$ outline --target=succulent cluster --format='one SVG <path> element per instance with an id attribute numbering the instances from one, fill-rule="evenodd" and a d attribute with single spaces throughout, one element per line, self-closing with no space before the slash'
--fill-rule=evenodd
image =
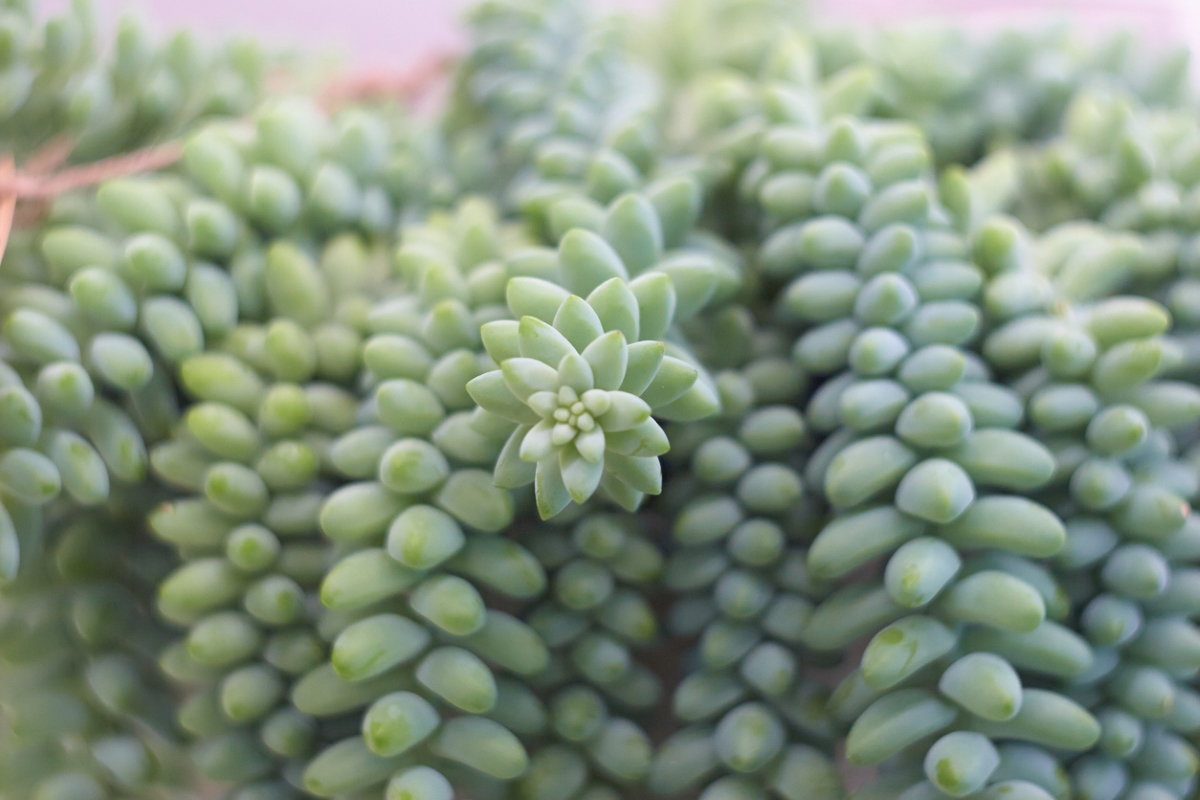
<path id="1" fill-rule="evenodd" d="M 1189 509 L 1200 488 L 1200 131 L 1183 52 L 1145 52 L 1126 34 L 1091 43 L 1061 30 L 990 33 L 833 27 L 777 0 L 677 0 L 653 21 L 600 16 L 574 0 L 486 0 L 470 12 L 471 46 L 454 67 L 445 109 L 426 119 L 391 101 L 351 98 L 334 109 L 276 87 L 305 85 L 307 66 L 240 42 L 209 51 L 184 32 L 160 44 L 129 20 L 103 43 L 84 3 L 46 21 L 17 0 L 0 7 L 0 141 L 31 172 L 177 140 L 179 162 L 22 206 L 0 269 L 0 799 L 35 800 L 225 796 L 232 800 L 615 800 L 670 796 L 717 800 L 1190 800 L 1200 768 L 1200 520 Z"/>

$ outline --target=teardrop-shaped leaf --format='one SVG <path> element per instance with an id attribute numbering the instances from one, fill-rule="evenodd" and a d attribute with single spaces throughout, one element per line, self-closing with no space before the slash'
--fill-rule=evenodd
<path id="1" fill-rule="evenodd" d="M 650 406 L 639 397 L 627 392 L 619 391 L 610 393 L 610 408 L 597 419 L 606 432 L 613 432 L 627 430 L 634 427 L 649 418 L 651 411 Z"/>
<path id="2" fill-rule="evenodd" d="M 599 286 L 588 296 L 587 301 L 596 312 L 603 326 L 606 331 L 619 330 L 624 334 L 627 342 L 635 342 L 639 340 L 640 320 L 640 311 L 636 297 L 625 280 L 612 279 Z"/>
<path id="3" fill-rule="evenodd" d="M 552 438 L 554 425 L 553 420 L 543 420 L 531 428 L 524 437 L 519 453 L 521 459 L 527 462 L 540 462 L 550 456 L 555 449 Z"/>
<path id="4" fill-rule="evenodd" d="M 471 380 L 466 384 L 466 388 L 471 397 L 481 407 L 492 413 L 511 421 L 523 424 L 535 424 L 541 419 L 530 408 L 513 394 L 501 370 L 492 370 Z"/>
<path id="5" fill-rule="evenodd" d="M 509 308 L 513 315 L 519 319 L 525 316 L 532 316 L 548 323 L 552 322 L 560 307 L 571 294 L 565 289 L 554 283 L 537 278 L 520 276 L 510 279 L 506 288 L 506 298 Z"/>
<path id="6" fill-rule="evenodd" d="M 719 396 L 707 380 L 699 380 L 677 399 L 665 405 L 655 408 L 654 413 L 659 417 L 668 421 L 681 422 L 693 421 L 711 416 L 720 411 L 721 407 Z"/>
<path id="7" fill-rule="evenodd" d="M 668 249 L 681 245 L 687 233 L 694 225 L 701 211 L 703 194 L 695 179 L 689 175 L 679 175 L 657 181 L 646 190 L 659 216 L 663 233 L 664 244 Z"/>
<path id="8" fill-rule="evenodd" d="M 519 347 L 519 322 L 515 320 L 496 320 L 485 324 L 480 329 L 482 342 L 487 353 L 498 365 L 508 359 L 520 356 Z"/>
<path id="9" fill-rule="evenodd" d="M 670 277 L 675 288 L 677 299 L 675 319 L 683 319 L 691 316 L 703 308 L 713 296 L 717 282 L 717 267 L 708 256 L 689 254 L 672 258 L 657 265 L 653 270 L 663 272 Z"/>
<path id="10" fill-rule="evenodd" d="M 517 398 L 524 401 L 534 392 L 543 391 L 557 391 L 558 372 L 555 368 L 541 361 L 530 358 L 511 358 L 501 364 L 501 371 L 510 389 Z"/>
<path id="11" fill-rule="evenodd" d="M 630 487 L 646 494 L 656 495 L 661 493 L 662 487 L 661 463 L 657 458 L 649 457 L 644 458 L 624 456 L 618 453 L 608 452 L 605 459 L 605 469 L 613 474 Z"/>
<path id="12" fill-rule="evenodd" d="M 663 455 L 669 451 L 670 443 L 666 434 L 656 420 L 649 418 L 631 429 L 606 434 L 607 450 L 628 456 L 645 457 L 655 457 Z"/>
<path id="13" fill-rule="evenodd" d="M 654 378 L 646 389 L 641 393 L 641 397 L 653 408 L 664 406 L 680 397 L 695 384 L 699 375 L 699 370 L 694 366 L 680 359 L 670 356 L 665 356 Z"/>
<path id="14" fill-rule="evenodd" d="M 581 353 L 591 367 L 596 388 L 611 391 L 620 388 L 626 374 L 629 354 L 624 334 L 619 329 L 606 333 L 592 341 Z"/>
<path id="15" fill-rule="evenodd" d="M 634 343 L 628 346 L 627 365 L 625 375 L 620 387 L 621 391 L 640 396 L 652 382 L 663 360 L 666 348 L 664 343 L 660 341 L 643 341 Z"/>
<path id="16" fill-rule="evenodd" d="M 485 717 L 465 715 L 447 722 L 440 731 L 432 749 L 441 757 L 464 764 L 482 774 L 504 781 L 510 781 L 521 775 L 528 767 L 528 757 L 519 739 L 501 724 Z"/>
<path id="17" fill-rule="evenodd" d="M 401 754 L 420 743 L 436 730 L 441 721 L 438 711 L 429 703 L 419 696 L 408 692 L 397 692 L 379 697 L 363 717 L 363 737 L 369 749 L 378 756 L 393 757 Z"/>
<path id="18" fill-rule="evenodd" d="M 560 467 L 559 458 L 555 455 L 538 462 L 536 470 L 535 485 L 536 500 L 539 514 L 542 519 L 548 519 L 558 514 L 570 504 L 571 496 L 563 480 Z"/>
<path id="19" fill-rule="evenodd" d="M 637 511 L 646 495 L 626 484 L 607 470 L 601 480 L 599 492 L 602 496 L 629 512 Z"/>
<path id="20" fill-rule="evenodd" d="M 646 339 L 662 339 L 673 322 L 677 303 L 674 285 L 669 276 L 661 272 L 651 272 L 640 276 L 631 283 L 631 288 L 638 302 L 640 311 L 639 324 L 640 335 Z"/>
<path id="21" fill-rule="evenodd" d="M 578 354 L 572 353 L 563 357 L 559 364 L 558 372 L 560 386 L 568 386 L 576 392 L 581 394 L 594 388 L 595 384 L 593 373 L 589 362 Z"/>
<path id="22" fill-rule="evenodd" d="M 663 250 L 663 230 L 655 206 L 641 193 L 628 193 L 616 199 L 609 207 L 601 224 L 600 233 L 614 248 L 631 274 L 636 275 L 653 265 L 661 258 Z"/>
<path id="23" fill-rule="evenodd" d="M 607 445 L 607 434 L 598 426 L 589 431 L 579 434 L 574 442 L 574 446 L 583 458 L 591 462 L 597 463 L 602 462 Z"/>
<path id="24" fill-rule="evenodd" d="M 560 453 L 560 465 L 563 482 L 574 501 L 580 504 L 584 503 L 595 492 L 605 468 L 604 461 L 592 461 L 584 458 L 579 454 L 574 446 L 567 446 Z"/>
<path id="25" fill-rule="evenodd" d="M 582 229 L 574 229 L 565 234 L 559 244 L 559 262 L 568 288 L 576 294 L 585 295 L 611 278 L 629 279 L 629 274 L 618 253 L 598 234 Z"/>
<path id="26" fill-rule="evenodd" d="M 479 342 L 477 324 L 466 305 L 459 301 L 451 299 L 439 302 L 430 310 L 421 323 L 419 334 L 424 343 L 436 353 L 444 353 L 457 348 L 473 349 Z"/>
<path id="27" fill-rule="evenodd" d="M 507 438 L 517 426 L 515 422 L 503 418 L 482 408 L 477 408 L 469 413 L 468 425 L 470 430 L 485 438 L 496 439 Z M 436 430 L 433 435 L 436 440 L 437 434 Z M 537 415 L 538 419 L 542 419 L 542 415 Z"/>
<path id="28" fill-rule="evenodd" d="M 582 298 L 572 294 L 560 307 L 553 321 L 554 328 L 564 335 L 576 350 L 581 352 L 594 340 L 604 332 L 599 318 L 593 308 Z"/>
<path id="29" fill-rule="evenodd" d="M 512 489 L 527 485 L 535 479 L 536 463 L 523 461 L 520 456 L 521 447 L 526 435 L 531 430 L 533 426 L 521 425 L 511 434 L 497 459 L 493 477 L 495 485 L 500 488 Z"/>
<path id="30" fill-rule="evenodd" d="M 534 317 L 527 316 L 520 319 L 518 341 L 522 357 L 536 359 L 551 366 L 557 366 L 564 356 L 576 352 L 567 339 L 551 325 Z"/>
<path id="31" fill-rule="evenodd" d="M 550 417 L 559 406 L 558 396 L 557 392 L 549 391 L 540 391 L 532 394 L 527 398 L 526 402 L 531 409 L 542 419 Z"/>

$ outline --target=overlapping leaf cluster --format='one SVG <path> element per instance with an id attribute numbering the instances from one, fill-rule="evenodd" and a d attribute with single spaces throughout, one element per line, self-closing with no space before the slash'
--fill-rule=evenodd
<path id="1" fill-rule="evenodd" d="M 773 0 L 680 0 L 651 22 L 607 17 L 573 0 L 488 0 L 470 12 L 471 46 L 455 67 L 445 110 L 423 120 L 390 103 L 353 100 L 334 109 L 264 89 L 267 70 L 287 65 L 242 42 L 209 52 L 183 33 L 160 45 L 128 20 L 103 47 L 85 6 L 45 21 L 19 2 L 0 9 L 0 136 L 21 165 L 61 150 L 78 163 L 172 137 L 184 145 L 180 163 L 24 207 L 0 268 L 0 798 L 54 800 L 179 796 L 219 790 L 236 800 L 612 800 L 666 795 L 716 800 L 1184 800 L 1195 795 L 1200 758 L 1200 524 L 1188 505 L 1200 490 L 1200 137 L 1181 52 L 1142 51 L 1127 34 L 1087 43 L 1062 30 L 977 35 L 942 29 L 850 30 Z"/>

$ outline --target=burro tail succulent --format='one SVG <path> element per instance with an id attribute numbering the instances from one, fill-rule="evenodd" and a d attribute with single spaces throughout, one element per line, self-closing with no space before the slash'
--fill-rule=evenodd
<path id="1" fill-rule="evenodd" d="M 658 495 L 663 487 L 659 457 L 667 452 L 670 443 L 657 420 L 696 420 L 716 412 L 720 402 L 710 378 L 685 349 L 657 337 L 668 335 L 677 307 L 676 280 L 703 281 L 703 270 L 690 270 L 680 279 L 654 268 L 629 281 L 618 275 L 601 282 L 584 298 L 538 278 L 517 277 L 510 281 L 506 297 L 515 319 L 490 322 L 482 328 L 483 342 L 498 367 L 472 380 L 467 387 L 473 399 L 487 411 L 517 424 L 498 458 L 494 476 L 497 486 L 513 489 L 534 482 L 538 510 L 543 520 L 555 516 L 572 502 L 583 503 L 596 493 L 630 511 L 636 510 L 646 495 Z M 617 256 L 598 236 L 582 244 L 601 255 Z M 571 260 L 560 255 L 565 273 L 570 271 Z"/>

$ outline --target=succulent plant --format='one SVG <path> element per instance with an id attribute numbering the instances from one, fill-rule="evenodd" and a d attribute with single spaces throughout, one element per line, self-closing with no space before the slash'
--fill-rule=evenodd
<path id="1" fill-rule="evenodd" d="M 207 778 L 235 799 L 598 800 L 692 793 L 702 800 L 1185 799 L 1195 794 L 1200 731 L 1196 496 L 1200 495 L 1199 133 L 1180 52 L 1139 50 L 1125 34 L 1086 43 L 1063 31 L 857 30 L 774 0 L 681 0 L 645 24 L 599 14 L 572 0 L 486 0 L 469 14 L 471 46 L 454 67 L 446 107 L 428 120 L 390 102 L 352 98 L 334 111 L 274 88 L 265 71 L 306 67 L 239 41 L 209 52 L 184 32 L 159 46 L 131 20 L 103 47 L 84 3 L 44 22 L 15 0 L 0 10 L 0 137 L 23 169 L 59 152 L 78 163 L 177 138 L 179 163 L 65 192 L 16 220 L 0 269 L 0 796 L 49 800 L 182 796 Z M 848 795 L 845 764 L 876 770 Z"/>

